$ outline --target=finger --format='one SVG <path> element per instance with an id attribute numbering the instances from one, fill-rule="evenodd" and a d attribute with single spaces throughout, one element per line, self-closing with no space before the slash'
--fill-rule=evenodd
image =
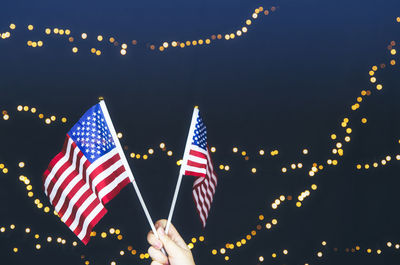
<path id="1" fill-rule="evenodd" d="M 151 246 L 150 248 L 149 246 L 148 252 L 151 258 L 155 261 L 161 264 L 168 264 L 168 258 L 159 250 Z"/>
<path id="2" fill-rule="evenodd" d="M 163 265 L 163 264 L 156 261 L 152 261 L 150 265 Z"/>
<path id="3" fill-rule="evenodd" d="M 171 222 L 170 227 L 168 233 L 168 234 L 170 237 L 176 244 L 185 249 L 188 249 L 187 245 L 176 229 L 172 223 Z M 155 223 L 156 230 L 157 229 L 160 227 L 164 228 L 165 229 L 167 222 L 167 220 L 163 219 L 159 220 Z"/>
<path id="4" fill-rule="evenodd" d="M 153 246 L 157 249 L 161 249 L 162 247 L 162 242 L 156 237 L 152 231 L 150 231 L 147 236 L 147 240 L 149 244 Z"/>
<path id="5" fill-rule="evenodd" d="M 168 235 L 166 235 L 164 230 L 161 226 L 157 229 L 157 233 L 160 235 L 160 239 L 163 244 L 164 249 L 165 249 L 170 257 L 176 255 L 174 254 L 178 253 L 182 252 L 182 248 L 175 243 Z"/>

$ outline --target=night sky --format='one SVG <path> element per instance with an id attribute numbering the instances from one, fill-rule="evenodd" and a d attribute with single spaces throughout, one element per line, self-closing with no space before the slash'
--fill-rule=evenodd
<path id="1" fill-rule="evenodd" d="M 188 244 L 193 237 L 205 236 L 205 242 L 195 242 L 193 252 L 197 264 L 399 264 L 400 250 L 394 247 L 400 243 L 399 187 L 400 153 L 400 90 L 399 51 L 393 56 L 388 46 L 395 40 L 394 50 L 400 43 L 400 24 L 395 19 L 400 16 L 400 2 L 396 0 L 345 0 L 327 1 L 305 0 L 270 1 L 239 0 L 103 1 L 51 1 L 3 0 L 0 4 L 0 33 L 11 32 L 11 38 L 0 39 L 0 112 L 6 111 L 0 115 L 0 161 L 9 171 L 5 174 L 0 172 L 0 226 L 7 229 L 0 234 L 0 264 L 7 264 L 99 264 L 150 264 L 150 259 L 141 260 L 138 254 L 147 252 L 146 234 L 150 229 L 132 187 L 128 186 L 107 206 L 108 212 L 95 228 L 97 235 L 86 245 L 71 246 L 78 239 L 59 218 L 36 207 L 34 201 L 37 197 L 46 206 L 51 206 L 42 189 L 42 175 L 51 159 L 61 150 L 65 135 L 84 112 L 104 97 L 117 131 L 123 134 L 121 142 L 127 153 L 144 154 L 152 147 L 155 151 L 147 160 L 127 158 L 154 221 L 167 216 L 179 171 L 176 161 L 182 158 L 193 107 L 198 104 L 207 128 L 209 146 L 217 149 L 212 155 L 219 182 L 206 226 L 203 231 L 191 195 L 192 177 L 184 177 L 173 221 Z M 157 49 L 165 42 L 205 39 L 221 33 L 224 39 L 193 47 Z M 248 28 L 248 32 L 231 40 L 224 40 L 225 33 L 236 33 L 260 6 L 271 11 L 267 17 L 262 11 Z M 68 42 L 68 36 L 46 35 L 43 30 L 56 28 L 70 29 L 75 42 Z M 35 195 L 29 199 L 25 184 L 18 179 L 21 174 L 29 177 Z M 236 244 L 253 230 L 258 234 L 239 248 Z M 57 120 L 48 125 L 38 117 L 39 112 L 48 117 L 55 115 Z M 108 233 L 109 228 L 119 228 L 123 236 L 122 241 Z M 275 211 L 270 205 L 282 194 L 286 199 Z M 36 114 L 16 110 L 19 105 L 37 108 Z M 310 195 L 297 207 L 298 195 L 309 189 Z M 338 141 L 342 144 L 343 156 L 331 153 Z M 27 47 L 28 40 L 43 41 L 43 47 Z M 314 163 L 324 167 L 313 176 L 308 175 Z M 235 249 L 219 254 L 226 243 L 235 244 Z M 376 65 L 376 83 L 371 83 L 369 72 Z M 268 231 L 264 225 L 273 219 L 279 222 Z M 126 56 L 120 55 L 121 43 L 128 43 Z M 65 245 L 53 242 L 58 236 L 68 241 Z M 118 48 L 107 40 L 112 36 L 119 42 Z M 91 47 L 102 51 L 100 57 L 90 52 Z M 304 165 L 301 169 L 291 170 L 291 163 Z M 138 252 L 134 256 L 126 250 L 130 245 Z M 337 160 L 338 165 L 328 165 L 327 159 Z M 101 43 L 95 39 L 100 33 L 105 38 Z M 229 171 L 219 169 L 220 165 L 229 165 Z M 107 231 L 107 239 L 99 237 L 102 231 Z M 349 121 L 344 129 L 341 124 L 346 117 Z M 160 150 L 159 143 L 165 143 L 166 151 Z M 357 103 L 361 105 L 356 111 L 350 107 Z M 53 237 L 52 243 L 45 242 L 48 235 Z M 20 161 L 26 162 L 24 168 L 17 167 Z M 12 22 L 16 25 L 15 31 L 8 28 Z M 81 33 L 87 33 L 88 39 L 82 40 Z M 377 84 L 383 84 L 383 90 L 376 90 Z M 350 143 L 344 140 L 345 135 L 350 135 Z M 31 32 L 26 27 L 31 24 L 35 27 Z M 67 117 L 67 123 L 61 123 L 61 117 Z M 362 90 L 372 92 L 362 97 Z M 32 233 L 24 233 L 27 226 Z M 3 120 L 6 112 L 10 119 Z M 34 247 L 41 243 L 40 251 Z M 71 52 L 77 46 L 78 53 Z"/>

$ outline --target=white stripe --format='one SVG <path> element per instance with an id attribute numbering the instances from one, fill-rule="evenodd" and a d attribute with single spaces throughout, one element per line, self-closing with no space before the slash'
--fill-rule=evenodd
<path id="1" fill-rule="evenodd" d="M 203 174 L 206 174 L 206 169 L 197 167 L 190 166 L 186 165 L 185 170 L 186 171 L 190 171 Z"/>
<path id="2" fill-rule="evenodd" d="M 191 146 L 191 150 L 192 150 L 203 153 L 205 155 L 207 155 L 207 151 L 203 149 L 196 145 L 192 144 Z"/>
<path id="3" fill-rule="evenodd" d="M 48 196 L 47 189 L 50 182 L 53 178 L 56 173 L 63 164 L 68 160 L 71 147 L 72 143 L 72 139 L 70 137 L 67 144 L 67 149 L 65 155 L 56 163 L 47 177 L 44 184 L 46 196 L 47 194 Z"/>
<path id="4" fill-rule="evenodd" d="M 128 177 L 127 173 L 125 172 L 123 172 L 113 181 L 102 189 L 98 194 L 100 201 L 109 193 L 121 182 Z"/>
<path id="5" fill-rule="evenodd" d="M 111 166 L 96 176 L 92 181 L 91 189 L 92 187 L 93 192 L 98 193 L 100 192 L 99 188 L 97 188 L 97 185 L 102 181 L 108 177 L 115 171 L 123 165 L 121 160 L 119 160 L 116 162 Z"/>
<path id="6" fill-rule="evenodd" d="M 83 185 L 69 201 L 68 203 L 68 207 L 63 216 L 61 220 L 64 222 L 68 219 L 72 212 L 73 208 L 73 207 L 76 203 L 81 197 L 89 188 L 87 184 Z"/>
<path id="7" fill-rule="evenodd" d="M 76 161 L 80 150 L 78 149 L 80 148 L 75 148 L 74 150 L 72 162 L 70 166 L 65 170 L 64 171 L 57 180 L 53 188 L 51 194 L 50 192 L 49 198 L 50 202 L 53 202 L 53 200 L 58 191 L 60 186 L 62 185 L 64 181 L 76 168 Z M 66 164 L 68 162 L 67 160 Z"/>
<path id="8" fill-rule="evenodd" d="M 78 236 L 78 237 L 81 241 L 86 236 L 87 232 L 87 228 L 91 222 L 98 214 L 104 207 L 102 204 L 98 204 L 96 208 L 94 208 L 92 212 L 86 217 L 82 227 L 82 229 Z"/>
<path id="9" fill-rule="evenodd" d="M 73 232 L 75 230 L 79 223 L 81 217 L 84 212 L 88 207 L 96 198 L 95 194 L 91 194 L 78 209 L 77 213 L 73 222 L 71 223 L 70 228 Z"/>

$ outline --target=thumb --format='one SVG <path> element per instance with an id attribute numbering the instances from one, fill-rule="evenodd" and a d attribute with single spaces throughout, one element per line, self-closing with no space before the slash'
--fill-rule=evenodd
<path id="1" fill-rule="evenodd" d="M 169 238 L 162 227 L 160 227 L 157 229 L 157 233 L 159 234 L 161 242 L 162 242 L 165 249 L 169 256 L 174 257 L 176 257 L 179 252 L 180 254 L 181 249 L 173 240 Z"/>

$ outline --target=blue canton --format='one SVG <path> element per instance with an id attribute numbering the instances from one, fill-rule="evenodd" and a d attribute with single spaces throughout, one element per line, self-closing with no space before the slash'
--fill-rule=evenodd
<path id="1" fill-rule="evenodd" d="M 203 122 L 202 118 L 198 115 L 195 127 L 194 133 L 193 140 L 192 144 L 197 146 L 207 151 L 207 134 L 206 127 Z"/>
<path id="2" fill-rule="evenodd" d="M 114 142 L 110 131 L 105 120 L 103 113 L 99 104 L 97 104 L 89 109 L 81 118 L 72 128 L 68 133 L 68 134 L 77 145 L 82 152 L 88 160 L 92 163 L 107 153 L 115 147 L 115 143 Z"/>

